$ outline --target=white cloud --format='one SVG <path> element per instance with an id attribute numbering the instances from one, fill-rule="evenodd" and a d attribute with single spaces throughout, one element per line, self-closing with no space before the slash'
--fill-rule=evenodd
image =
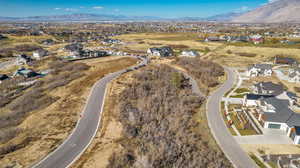
<path id="1" fill-rule="evenodd" d="M 120 12 L 120 10 L 118 9 L 114 9 L 114 12 Z"/>
<path id="2" fill-rule="evenodd" d="M 245 12 L 250 10 L 251 9 L 247 6 L 243 6 L 241 7 L 237 9 L 236 8 L 236 12 Z"/>
<path id="3" fill-rule="evenodd" d="M 60 10 L 62 8 L 54 8 L 54 10 Z"/>
<path id="4" fill-rule="evenodd" d="M 96 10 L 102 9 L 105 7 L 99 6 L 94 6 L 93 9 L 98 9 Z"/>
<path id="5" fill-rule="evenodd" d="M 65 8 L 64 10 L 68 12 L 72 12 L 77 11 L 77 9 L 71 8 Z"/>
<path id="6" fill-rule="evenodd" d="M 246 11 L 249 10 L 249 7 L 245 6 L 243 6 L 239 9 L 242 11 Z"/>

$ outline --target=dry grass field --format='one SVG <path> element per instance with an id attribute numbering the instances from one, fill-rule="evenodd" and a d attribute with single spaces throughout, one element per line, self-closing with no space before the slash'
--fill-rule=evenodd
<path id="1" fill-rule="evenodd" d="M 191 49 L 193 49 L 203 51 L 208 47 L 211 50 L 215 49 L 222 44 L 214 43 L 204 43 L 200 42 L 200 39 L 198 34 L 194 33 L 141 33 L 137 34 L 127 34 L 114 37 L 128 43 L 126 44 L 128 45 L 125 44 L 123 49 L 128 49 L 141 52 L 146 52 L 147 49 L 151 47 L 156 47 L 168 45 L 183 45 L 187 46 Z"/>
<path id="2" fill-rule="evenodd" d="M 21 145 L 21 148 L 5 155 L 0 157 L 0 168 L 4 168 L 6 166 L 18 164 L 27 167 L 39 160 L 57 147 L 67 137 L 74 127 L 91 88 L 94 83 L 106 74 L 123 69 L 136 63 L 137 60 L 133 58 L 123 57 L 109 57 L 105 58 L 95 59 L 83 62 L 91 67 L 89 70 L 85 71 L 85 76 L 79 78 L 64 86 L 57 88 L 46 94 L 48 94 L 59 99 L 44 109 L 32 111 L 18 127 L 22 132 L 8 142 L 0 145 L 0 147 L 5 147 L 6 145 L 13 144 Z"/>
<path id="3" fill-rule="evenodd" d="M 256 63 L 272 61 L 276 55 L 282 55 L 294 58 L 300 61 L 300 49 L 282 48 L 270 48 L 266 47 L 246 46 L 236 46 L 228 44 L 220 43 L 213 43 L 201 42 L 200 39 L 201 34 L 193 33 L 142 33 L 138 34 L 128 34 L 115 37 L 115 38 L 120 39 L 125 42 L 128 42 L 123 47 L 124 50 L 132 50 L 146 53 L 144 52 L 150 47 L 157 47 L 165 45 L 184 45 L 191 49 L 202 51 L 209 49 L 209 52 L 202 57 L 208 59 L 218 62 L 223 65 L 230 66 L 239 67 L 243 67 L 252 64 Z"/>

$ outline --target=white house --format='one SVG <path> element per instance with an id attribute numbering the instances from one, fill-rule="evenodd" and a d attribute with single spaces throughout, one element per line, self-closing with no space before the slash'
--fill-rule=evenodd
<path id="1" fill-rule="evenodd" d="M 43 49 L 39 49 L 39 50 L 33 52 L 33 53 L 32 57 L 36 59 L 40 59 L 48 55 L 48 51 Z"/>
<path id="2" fill-rule="evenodd" d="M 159 48 L 149 48 L 147 51 L 148 54 L 152 56 L 162 57 L 166 57 L 173 56 L 174 54 L 173 50 L 169 47 L 161 47 Z"/>
<path id="3" fill-rule="evenodd" d="M 185 57 L 195 57 L 199 56 L 199 53 L 197 51 L 189 50 L 184 50 L 186 51 L 182 51 L 180 56 Z"/>
<path id="4" fill-rule="evenodd" d="M 32 61 L 31 57 L 24 54 L 22 54 L 18 56 L 16 60 L 16 64 L 19 65 L 25 65 L 31 62 Z"/>
<path id="5" fill-rule="evenodd" d="M 300 69 L 298 68 L 293 68 L 295 69 L 290 69 L 289 72 L 288 77 L 288 81 L 294 83 L 300 83 Z"/>
<path id="6" fill-rule="evenodd" d="M 265 76 L 263 77 L 270 76 L 271 76 L 273 72 L 272 67 L 272 65 L 270 64 L 257 64 L 253 65 L 249 67 L 247 72 L 247 76 L 252 77 Z"/>

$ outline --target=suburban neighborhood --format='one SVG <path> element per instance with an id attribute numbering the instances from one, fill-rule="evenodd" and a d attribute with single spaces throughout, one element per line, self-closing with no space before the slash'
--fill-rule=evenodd
<path id="1" fill-rule="evenodd" d="M 0 1 L 0 168 L 170 168 L 300 168 L 300 18 L 297 13 L 300 8 L 300 0 L 214 1 L 140 1 L 74 1 L 57 2 L 51 1 L 23 1 Z"/>

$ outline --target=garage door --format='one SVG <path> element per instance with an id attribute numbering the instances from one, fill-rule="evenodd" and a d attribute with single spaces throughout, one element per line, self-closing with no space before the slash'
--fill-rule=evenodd
<path id="1" fill-rule="evenodd" d="M 281 125 L 279 124 L 270 124 L 269 123 L 268 128 L 275 129 L 280 129 Z"/>

